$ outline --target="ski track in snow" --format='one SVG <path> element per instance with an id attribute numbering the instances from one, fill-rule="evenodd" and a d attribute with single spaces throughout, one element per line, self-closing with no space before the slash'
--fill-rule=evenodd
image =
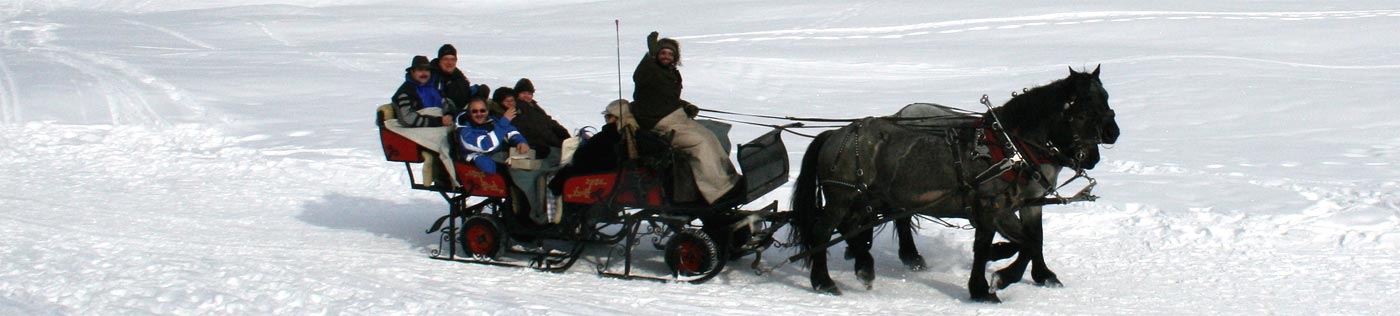
<path id="1" fill-rule="evenodd" d="M 151 123 L 168 126 L 169 121 L 163 116 L 170 111 L 201 118 L 207 109 L 187 97 L 183 90 L 159 77 L 149 74 L 136 66 L 108 56 L 55 45 L 51 43 L 55 37 L 51 31 L 61 28 L 61 24 L 41 24 L 25 28 L 31 33 L 28 41 L 8 38 L 5 44 L 66 66 L 91 78 L 85 81 L 96 86 L 99 95 L 106 99 L 108 122 L 120 124 L 142 124 Z M 148 96 L 148 90 L 155 90 L 157 96 L 162 96 L 179 108 L 175 111 L 157 109 Z M 156 29 L 196 45 L 213 48 L 168 30 L 161 28 L 127 21 Z M 14 80 L 8 79 L 5 84 L 13 88 Z M 15 97 L 9 96 L 10 100 L 17 102 Z M 7 72 L 6 78 L 13 78 Z M 17 114 L 18 110 L 11 111 Z"/>
<path id="2" fill-rule="evenodd" d="M 167 28 L 133 20 L 122 20 L 129 24 L 152 29 L 179 39 L 192 45 L 208 50 L 218 50 L 219 48 L 202 41 L 193 38 L 183 33 L 172 30 Z"/>
<path id="3" fill-rule="evenodd" d="M 905 37 L 993 30 L 1005 30 L 1052 25 L 1070 25 L 1096 23 L 1114 23 L 1157 20 L 1225 19 L 1230 20 L 1280 20 L 1284 21 L 1400 17 L 1400 10 L 1372 10 L 1368 11 L 1267 12 L 1199 12 L 1177 11 L 1124 11 L 1060 13 L 1028 16 L 972 19 L 878 27 L 815 28 L 750 32 L 693 35 L 675 37 L 679 40 L 694 40 L 698 43 L 721 43 L 741 41 L 807 40 L 867 39 L 900 39 Z"/>
<path id="4" fill-rule="evenodd" d="M 1128 57 L 1098 61 L 1102 63 L 1120 63 L 1153 61 L 1191 59 L 1241 61 L 1250 63 L 1271 64 L 1294 67 L 1341 70 L 1377 70 L 1400 69 L 1400 64 L 1372 65 L 1332 65 L 1294 62 L 1256 58 L 1252 58 L 1236 56 L 1214 55 L 1155 55 L 1151 56 Z"/>
<path id="5" fill-rule="evenodd" d="M 276 34 L 270 30 L 266 24 L 260 21 L 251 21 L 255 25 L 269 38 L 281 44 L 286 47 L 296 47 L 293 43 L 281 36 Z"/>
<path id="6" fill-rule="evenodd" d="M 0 124 L 14 124 L 23 121 L 22 110 L 18 95 L 19 91 L 16 87 L 14 79 L 13 73 L 5 61 L 0 58 L 0 85 L 5 89 L 0 96 Z"/>

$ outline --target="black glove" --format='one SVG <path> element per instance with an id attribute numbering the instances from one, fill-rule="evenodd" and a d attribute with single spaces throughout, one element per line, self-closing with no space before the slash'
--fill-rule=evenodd
<path id="1" fill-rule="evenodd" d="M 653 58 L 659 53 L 660 48 L 658 38 L 659 40 L 659 32 L 654 31 L 649 34 L 647 38 L 648 52 Z"/>

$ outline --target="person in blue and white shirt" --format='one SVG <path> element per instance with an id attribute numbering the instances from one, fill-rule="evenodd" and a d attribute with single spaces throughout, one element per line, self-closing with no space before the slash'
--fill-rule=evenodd
<path id="1" fill-rule="evenodd" d="M 474 96 L 469 102 L 467 109 L 456 117 L 456 126 L 459 136 L 458 142 L 464 150 L 462 154 L 464 159 L 471 162 L 485 173 L 490 174 L 497 173 L 496 162 L 491 159 L 492 154 L 505 151 L 510 146 L 514 146 L 521 152 L 527 151 L 529 147 L 527 141 L 511 123 L 509 119 L 499 116 L 489 115 L 485 101 Z"/>

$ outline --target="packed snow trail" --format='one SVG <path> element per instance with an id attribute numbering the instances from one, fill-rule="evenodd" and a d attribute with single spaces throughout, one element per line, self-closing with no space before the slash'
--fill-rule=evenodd
<path id="1" fill-rule="evenodd" d="M 1296 314 L 1389 314 L 1400 283 L 1400 147 L 1396 82 L 1400 82 L 1400 9 L 1389 1 L 1256 3 L 1228 1 L 1188 4 L 1141 1 L 1088 1 L 1071 6 L 997 1 L 962 3 L 725 2 L 646 5 L 617 1 L 484 2 L 445 4 L 427 1 L 17 1 L 0 7 L 0 260 L 0 315 L 171 314 L 471 314 L 494 315 L 703 314 L 745 315 L 856 314 Z M 791 264 L 757 277 L 740 261 L 709 284 L 663 284 L 597 278 L 591 269 L 595 255 L 563 275 L 426 259 L 438 236 L 422 233 L 447 205 L 433 193 L 411 190 L 401 165 L 383 161 L 371 115 L 402 80 L 402 70 L 413 55 L 431 55 L 442 42 L 455 43 L 472 82 L 504 87 L 529 76 L 549 113 L 570 128 L 600 124 L 599 110 L 618 94 L 613 19 L 621 19 L 623 71 L 630 71 L 650 30 L 681 40 L 685 53 L 686 99 L 705 107 L 747 113 L 828 117 L 882 116 L 912 102 L 934 102 L 975 110 L 981 94 L 1003 102 L 1009 93 L 1064 77 L 1068 70 L 1100 65 L 1123 135 L 1094 172 L 1100 201 L 1046 208 L 1046 259 L 1068 287 L 1052 290 L 1019 283 L 1001 292 L 1001 306 L 966 302 L 972 233 L 926 225 L 917 240 L 930 269 L 906 272 L 886 231 L 876 241 L 877 278 L 874 290 L 861 290 L 848 261 L 832 260 L 832 275 L 847 294 L 836 298 L 811 293 L 806 270 Z M 743 142 L 767 130 L 736 125 L 731 138 Z M 808 140 L 787 136 L 791 160 L 800 159 Z M 773 264 L 792 254 L 791 249 L 772 249 L 763 260 Z M 788 187 L 758 200 L 787 202 Z"/>

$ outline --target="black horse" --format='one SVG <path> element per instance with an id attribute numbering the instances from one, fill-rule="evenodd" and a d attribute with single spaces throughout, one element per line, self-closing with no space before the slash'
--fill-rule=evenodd
<path id="1" fill-rule="evenodd" d="M 868 118 L 817 136 L 807 150 L 793 193 L 793 238 L 802 248 L 811 269 L 811 284 L 818 292 L 841 294 L 826 269 L 826 247 L 832 246 L 832 232 L 840 232 L 847 243 L 847 254 L 856 261 L 856 276 L 868 289 L 874 280 L 873 259 L 869 251 L 875 225 L 900 218 L 900 235 L 907 235 L 908 216 L 916 214 L 948 218 L 967 218 L 976 227 L 973 270 L 968 285 L 972 300 L 994 302 L 1000 301 L 984 277 L 986 263 L 993 259 L 992 240 L 997 231 L 1014 242 L 1021 255 L 1014 264 L 998 273 L 997 289 L 1019 280 L 1028 262 L 1035 261 L 1031 276 L 1040 284 L 1059 284 L 1055 274 L 1045 267 L 1041 253 L 1040 205 L 1046 204 L 1045 194 L 1053 188 L 1060 168 L 1091 169 L 1098 161 L 1098 145 L 1115 143 L 1118 129 L 1097 69 L 1091 72 L 1070 71 L 1069 77 L 1028 90 L 982 116 L 955 113 L 947 107 L 931 106 L 922 114 L 945 111 L 942 115 L 921 116 L 907 112 L 892 118 Z M 903 236 L 901 257 L 908 262 L 918 256 L 908 236 Z"/>

